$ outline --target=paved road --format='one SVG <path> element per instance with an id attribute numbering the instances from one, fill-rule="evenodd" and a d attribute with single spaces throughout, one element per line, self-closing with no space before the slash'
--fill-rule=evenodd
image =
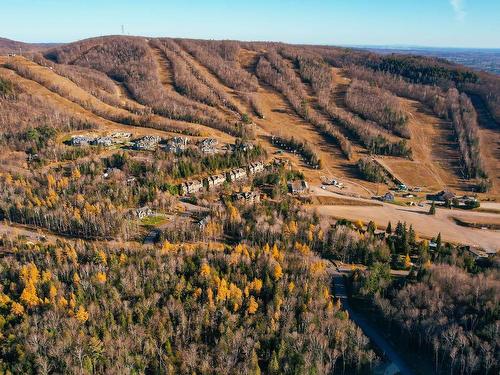
<path id="1" fill-rule="evenodd" d="M 360 327 L 363 332 L 372 342 L 387 358 L 390 361 L 398 367 L 402 375 L 414 375 L 414 372 L 408 367 L 406 363 L 393 348 L 391 344 L 380 334 L 378 333 L 376 329 L 359 314 L 352 309 L 349 304 L 344 277 L 342 273 L 337 270 L 333 271 L 333 279 L 335 292 L 335 296 L 340 299 L 342 306 L 349 314 L 350 319 Z"/>

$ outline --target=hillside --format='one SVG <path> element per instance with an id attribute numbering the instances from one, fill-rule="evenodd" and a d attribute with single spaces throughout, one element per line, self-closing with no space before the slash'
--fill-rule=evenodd
<path id="1" fill-rule="evenodd" d="M 309 145 L 323 163 L 320 171 L 302 168 L 311 179 L 325 175 L 362 185 L 373 191 L 373 187 L 355 172 L 357 159 L 369 154 L 386 159 L 387 163 L 403 182 L 433 190 L 448 188 L 469 193 L 485 174 L 492 184 L 490 194 L 499 194 L 499 173 L 490 156 L 496 143 L 489 137 L 487 141 L 479 135 L 492 127 L 475 120 L 475 113 L 468 119 L 454 119 L 453 109 L 466 105 L 469 111 L 477 108 L 447 94 L 444 88 L 452 84 L 467 93 L 474 93 L 476 106 L 491 113 L 490 117 L 498 126 L 498 77 L 435 60 L 410 56 L 388 57 L 352 50 L 309 46 L 299 47 L 280 44 L 196 41 L 167 39 L 149 40 L 137 37 L 105 37 L 80 41 L 25 56 L 32 62 L 20 58 L 3 59 L 3 65 L 22 77 L 38 83 L 58 95 L 90 110 L 99 117 L 119 124 L 181 129 L 215 129 L 233 136 L 241 136 L 247 132 L 261 140 L 266 148 L 273 150 L 268 139 L 273 136 L 291 136 Z M 400 130 L 390 133 L 388 118 L 375 114 L 385 110 L 402 112 Z M 371 92 L 370 97 L 358 92 L 359 100 L 348 89 L 359 82 L 368 82 L 379 87 Z M 372 108 L 379 95 L 386 95 L 392 108 Z M 4 39 L 1 44 L 5 50 L 22 44 Z M 407 73 L 412 66 L 423 73 L 418 80 Z M 398 87 L 390 81 L 400 76 L 407 82 Z M 428 100 L 429 83 L 439 97 Z M 254 125 L 244 125 L 241 119 L 246 112 Z M 43 49 L 43 45 L 26 45 L 32 49 Z M 493 138 L 498 140 L 498 132 L 493 132 Z M 415 170 L 421 178 L 412 177 Z"/>
<path id="2" fill-rule="evenodd" d="M 61 44 L 56 43 L 26 43 L 12 40 L 0 37 L 0 54 L 10 54 L 15 53 L 15 54 L 46 50 L 46 49 L 55 47 Z"/>

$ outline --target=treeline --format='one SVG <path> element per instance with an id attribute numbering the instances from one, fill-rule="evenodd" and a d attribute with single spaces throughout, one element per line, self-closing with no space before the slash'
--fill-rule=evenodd
<path id="1" fill-rule="evenodd" d="M 31 154 L 37 154 L 41 157 L 45 154 L 53 154 L 59 151 L 54 138 L 54 134 L 71 131 L 96 128 L 98 125 L 89 120 L 85 120 L 75 117 L 73 113 L 69 113 L 45 100 L 36 96 L 9 80 L 0 77 L 0 81 L 8 88 L 4 97 L 0 96 L 0 121 L 2 125 L 0 129 L 0 145 L 6 150 L 22 151 Z"/>
<path id="2" fill-rule="evenodd" d="M 238 114 L 238 108 L 232 103 L 232 99 L 223 91 L 208 81 L 199 70 L 196 66 L 193 65 L 185 55 L 185 53 L 175 41 L 171 39 L 151 40 L 151 45 L 159 49 L 166 57 L 170 61 L 172 68 L 175 88 L 181 95 L 185 95 L 197 101 L 213 106 L 227 107 L 230 110 Z"/>
<path id="3" fill-rule="evenodd" d="M 368 181 L 375 182 L 385 182 L 387 176 L 385 170 L 377 163 L 373 159 L 369 158 L 362 158 L 358 160 L 357 165 L 359 171 L 364 179 Z"/>
<path id="4" fill-rule="evenodd" d="M 311 145 L 304 141 L 299 140 L 293 137 L 277 136 L 273 135 L 271 139 L 271 143 L 276 146 L 282 149 L 296 153 L 300 154 L 307 164 L 314 168 L 321 168 L 321 161 L 319 157 Z"/>
<path id="5" fill-rule="evenodd" d="M 331 119 L 339 124 L 361 141 L 368 150 L 373 153 L 407 157 L 411 156 L 411 151 L 404 141 L 392 143 L 377 129 L 377 125 L 373 122 L 365 121 L 349 112 L 337 107 L 332 99 L 332 89 L 333 87 L 332 74 L 329 66 L 317 58 L 297 55 L 296 58 L 302 78 L 310 83 L 318 99 L 318 103 Z"/>
<path id="6" fill-rule="evenodd" d="M 408 120 L 408 116 L 401 106 L 397 98 L 385 90 L 372 86 L 365 81 L 353 80 L 348 89 L 345 98 L 346 105 L 353 111 L 365 118 L 376 122 L 399 136 L 410 139 L 410 132 L 406 125 Z"/>
<path id="7" fill-rule="evenodd" d="M 32 61 L 42 66 L 48 67 L 59 75 L 69 79 L 79 87 L 102 101 L 112 106 L 122 108 L 136 114 L 142 114 L 146 108 L 135 101 L 120 99 L 120 90 L 117 84 L 105 74 L 97 70 L 75 65 L 69 65 L 59 64 L 47 59 L 40 53 L 36 53 L 31 57 Z"/>
<path id="8" fill-rule="evenodd" d="M 333 125 L 323 121 L 319 115 L 307 102 L 307 96 L 301 84 L 294 71 L 290 68 L 279 54 L 275 50 L 268 52 L 265 56 L 261 56 L 256 67 L 256 73 L 258 77 L 266 82 L 283 94 L 297 114 L 317 128 L 319 132 L 339 145 L 340 149 L 347 158 L 351 158 L 352 152 L 350 143 Z"/>
<path id="9" fill-rule="evenodd" d="M 486 172 L 483 169 L 479 144 L 479 139 L 477 121 L 477 115 L 473 106 L 467 95 L 463 93 L 461 95 L 455 87 L 443 92 L 438 86 L 421 85 L 407 82 L 403 78 L 391 75 L 387 73 L 377 72 L 364 68 L 351 66 L 348 71 L 353 77 L 364 80 L 393 92 L 397 95 L 410 98 L 421 102 L 430 107 L 436 115 L 452 122 L 460 149 L 462 159 L 464 166 L 464 173 L 469 178 L 484 177 Z"/>
<path id="10" fill-rule="evenodd" d="M 224 84 L 233 89 L 241 91 L 254 92 L 258 90 L 258 83 L 255 77 L 239 66 L 238 60 L 239 45 L 234 42 L 212 42 L 182 39 L 177 39 L 178 43 L 184 48 L 200 62 L 216 75 Z"/>
<path id="11" fill-rule="evenodd" d="M 330 280 L 322 260 L 313 255 L 277 245 L 260 247 L 241 244 L 230 246 L 204 244 L 196 245 L 176 245 L 166 242 L 158 249 L 110 249 L 92 244 L 61 242 L 50 244 L 37 243 L 35 247 L 2 239 L 0 245 L 8 255 L 0 258 L 0 319 L 2 323 L 0 371 L 7 373 L 37 374 L 50 372 L 91 374 L 96 373 L 232 374 L 238 372 L 251 374 L 344 373 L 368 373 L 376 361 L 376 355 L 368 348 L 368 340 L 333 300 L 329 290 Z"/>
<path id="12" fill-rule="evenodd" d="M 253 111 L 259 118 L 264 119 L 265 117 L 264 109 L 258 97 L 255 93 L 243 93 L 240 95 L 247 104 L 249 104 Z"/>
<path id="13" fill-rule="evenodd" d="M 177 93 L 173 94 L 164 89 L 158 75 L 158 66 L 147 43 L 143 38 L 125 37 L 104 37 L 91 39 L 59 47 L 46 53 L 46 57 L 60 63 L 78 65 L 95 69 L 103 72 L 112 78 L 124 84 L 135 100 L 142 104 L 150 107 L 156 113 L 167 118 L 206 125 L 233 135 L 244 136 L 250 129 L 239 124 L 228 123 L 215 109 L 195 102 Z"/>
<path id="14" fill-rule="evenodd" d="M 405 340 L 434 359 L 434 372 L 439 373 L 492 374 L 498 372 L 500 362 L 498 336 L 499 304 L 500 284 L 497 273 L 472 275 L 457 267 L 446 265 L 435 265 L 422 272 L 417 281 L 406 284 L 402 288 L 394 287 L 390 288 L 385 298 L 380 296 L 375 298 L 375 302 L 384 318 L 395 325 Z"/>

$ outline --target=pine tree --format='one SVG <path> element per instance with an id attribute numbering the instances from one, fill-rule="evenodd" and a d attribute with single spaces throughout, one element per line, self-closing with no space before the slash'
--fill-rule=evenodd
<path id="1" fill-rule="evenodd" d="M 390 221 L 389 221 L 387 226 L 386 231 L 387 234 L 391 234 L 392 232 L 392 226 Z"/>
<path id="2" fill-rule="evenodd" d="M 436 211 L 435 204 L 436 203 L 432 202 L 429 212 L 430 215 L 435 215 Z"/>
<path id="3" fill-rule="evenodd" d="M 274 350 L 271 357 L 271 361 L 269 362 L 268 369 L 268 373 L 272 375 L 276 375 L 280 373 L 280 365 L 275 351 Z"/>
<path id="4" fill-rule="evenodd" d="M 367 229 L 367 231 L 373 234 L 375 232 L 376 228 L 376 223 L 374 221 L 370 221 L 368 224 Z"/>
<path id="5" fill-rule="evenodd" d="M 441 249 L 442 243 L 441 237 L 441 233 L 438 233 L 438 235 L 436 241 L 436 250 L 438 253 Z"/>
<path id="6" fill-rule="evenodd" d="M 416 235 L 412 225 L 411 224 L 409 229 L 408 236 L 408 242 L 411 244 L 415 244 L 416 240 Z"/>
<path id="7" fill-rule="evenodd" d="M 261 372 L 258 361 L 258 357 L 256 352 L 254 348 L 252 351 L 250 369 L 250 374 L 255 375 L 260 375 L 261 373 Z"/>

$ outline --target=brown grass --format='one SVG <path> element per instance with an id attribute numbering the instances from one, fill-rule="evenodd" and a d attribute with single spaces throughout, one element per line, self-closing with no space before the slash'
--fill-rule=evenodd
<path id="1" fill-rule="evenodd" d="M 382 204 L 374 202 L 370 202 L 357 200 L 352 199 L 329 196 L 312 196 L 312 203 L 318 205 L 331 206 L 331 205 L 354 206 L 382 206 Z"/>

